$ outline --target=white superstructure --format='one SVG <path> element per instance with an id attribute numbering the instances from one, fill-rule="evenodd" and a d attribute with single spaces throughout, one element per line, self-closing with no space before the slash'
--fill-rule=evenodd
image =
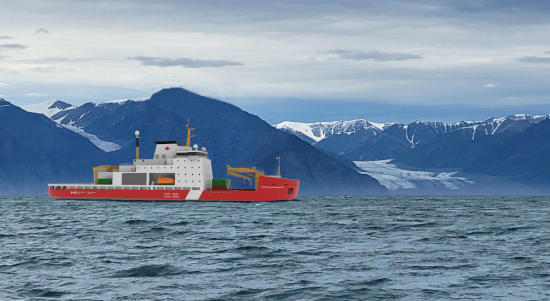
<path id="1" fill-rule="evenodd" d="M 161 141 L 156 143 L 156 148 L 153 159 L 134 159 L 133 164 L 121 164 L 118 170 L 109 169 L 97 172 L 97 179 L 111 179 L 113 187 L 130 185 L 135 186 L 156 186 L 180 188 L 183 190 L 207 190 L 212 189 L 212 180 L 213 178 L 211 162 L 208 158 L 208 154 L 204 146 L 200 151 L 195 143 L 193 147 L 183 146 L 177 141 Z M 173 180 L 173 184 L 162 183 L 163 178 Z"/>

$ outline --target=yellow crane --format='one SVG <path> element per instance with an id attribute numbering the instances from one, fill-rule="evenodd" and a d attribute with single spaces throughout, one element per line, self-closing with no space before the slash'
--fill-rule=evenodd
<path id="1" fill-rule="evenodd" d="M 256 179 L 255 180 L 256 189 L 258 186 L 259 177 L 261 176 L 265 176 L 265 172 L 260 170 L 257 170 L 256 167 L 248 168 L 237 168 L 231 167 L 227 164 L 227 175 L 230 175 L 242 178 L 249 181 L 252 186 L 252 178 Z"/>
<path id="2" fill-rule="evenodd" d="M 188 132 L 187 137 L 186 146 L 190 147 L 191 145 L 191 137 L 196 137 L 193 135 L 191 135 L 191 131 L 195 129 L 191 128 L 190 129 L 189 120 L 188 118 L 188 124 L 186 125 Z"/>

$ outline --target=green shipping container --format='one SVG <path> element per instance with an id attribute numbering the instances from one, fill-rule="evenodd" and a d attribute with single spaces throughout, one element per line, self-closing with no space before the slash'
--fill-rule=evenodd
<path id="1" fill-rule="evenodd" d="M 226 186 L 227 184 L 227 180 L 225 179 L 213 179 L 212 182 L 212 186 Z"/>
<path id="2" fill-rule="evenodd" d="M 112 180 L 110 179 L 98 179 L 98 184 L 108 184 L 108 185 L 112 184 Z"/>

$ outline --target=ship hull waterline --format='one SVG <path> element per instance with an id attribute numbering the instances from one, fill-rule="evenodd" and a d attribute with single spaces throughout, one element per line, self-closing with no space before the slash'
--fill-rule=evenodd
<path id="1" fill-rule="evenodd" d="M 147 201 L 227 201 L 246 202 L 269 201 L 282 201 L 296 199 L 299 187 L 299 181 L 290 179 L 265 177 L 260 177 L 257 189 L 208 190 L 169 190 L 129 189 L 100 189 L 95 188 L 87 189 L 81 189 L 69 188 L 60 184 L 54 184 L 59 186 L 48 189 L 50 197 L 57 199 L 96 200 Z"/>

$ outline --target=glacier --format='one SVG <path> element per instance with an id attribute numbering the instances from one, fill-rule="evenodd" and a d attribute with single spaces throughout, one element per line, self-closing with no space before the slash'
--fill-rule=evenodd
<path id="1" fill-rule="evenodd" d="M 369 175 L 377 180 L 389 190 L 393 191 L 402 189 L 407 190 L 413 190 L 418 188 L 419 184 L 428 185 L 433 185 L 450 190 L 459 190 L 464 188 L 466 184 L 474 184 L 475 182 L 463 177 L 456 176 L 457 172 L 441 172 L 419 171 L 402 169 L 391 163 L 393 159 L 370 161 L 354 161 L 355 165 L 362 170 L 360 173 Z"/>
<path id="2" fill-rule="evenodd" d="M 100 139 L 96 136 L 92 134 L 86 132 L 82 129 L 78 127 L 70 125 L 61 125 L 64 127 L 87 138 L 87 139 L 95 145 L 102 150 L 106 152 L 110 152 L 115 151 L 121 149 L 121 146 L 113 142 L 105 141 Z"/>

